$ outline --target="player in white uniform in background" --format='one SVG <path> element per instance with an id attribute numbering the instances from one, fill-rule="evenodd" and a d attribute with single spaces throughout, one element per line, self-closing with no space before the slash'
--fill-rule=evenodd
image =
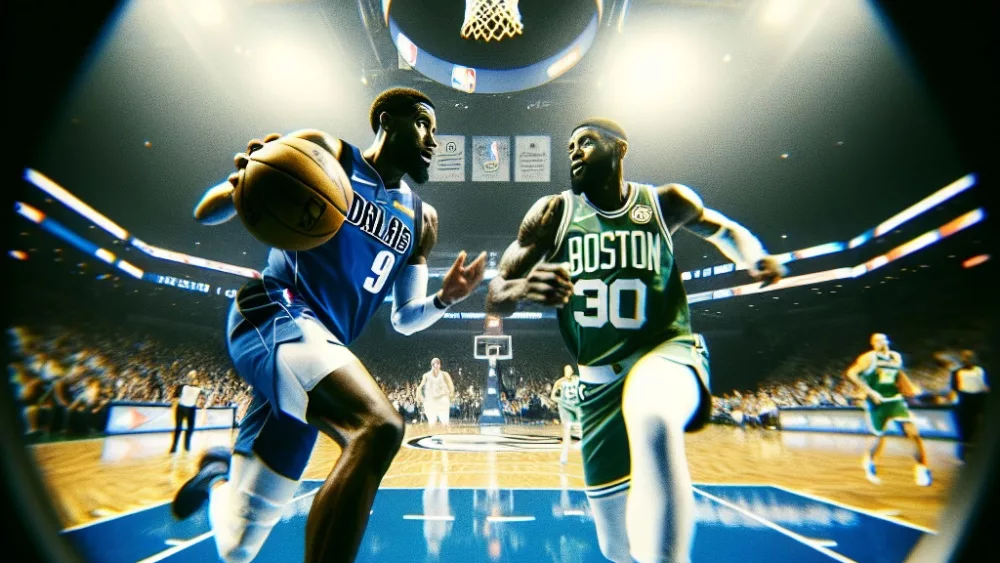
<path id="1" fill-rule="evenodd" d="M 571 433 L 574 425 L 580 423 L 581 419 L 579 389 L 579 377 L 570 365 L 565 365 L 564 370 L 564 375 L 554 383 L 549 398 L 558 405 L 560 420 L 563 426 L 563 446 L 560 463 L 565 464 L 568 460 L 568 455 L 571 444 Z"/>
<path id="2" fill-rule="evenodd" d="M 418 388 L 418 395 L 423 403 L 425 414 L 431 426 L 435 426 L 438 421 L 445 425 L 449 425 L 449 418 L 451 403 L 454 396 L 454 385 L 449 373 L 440 369 L 441 363 L 438 358 L 433 358 L 431 364 L 431 371 L 424 373 Z"/>

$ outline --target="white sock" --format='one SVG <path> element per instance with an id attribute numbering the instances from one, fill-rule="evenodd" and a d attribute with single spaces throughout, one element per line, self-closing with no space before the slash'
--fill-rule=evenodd
<path id="1" fill-rule="evenodd" d="M 269 468 L 257 457 L 248 458 L 235 455 L 230 470 L 230 481 L 214 489 L 211 495 L 209 509 L 209 518 L 220 558 L 227 563 L 245 563 L 254 559 L 298 487 L 298 482 L 280 475 Z"/>

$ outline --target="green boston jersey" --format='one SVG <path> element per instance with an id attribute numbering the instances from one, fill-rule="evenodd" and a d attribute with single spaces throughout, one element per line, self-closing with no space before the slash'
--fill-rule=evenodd
<path id="1" fill-rule="evenodd" d="M 570 379 L 563 379 L 561 384 L 560 401 L 563 405 L 573 407 L 578 406 L 580 402 L 579 391 L 579 377 L 574 377 Z"/>
<path id="2" fill-rule="evenodd" d="M 899 372 L 902 368 L 902 358 L 897 352 L 889 352 L 886 356 L 873 351 L 870 367 L 861 375 L 866 384 L 885 398 L 901 398 L 901 394 L 897 386 L 897 380 Z"/>
<path id="3" fill-rule="evenodd" d="M 685 290 L 674 259 L 672 238 L 665 227 L 654 187 L 628 182 L 629 194 L 625 205 L 615 212 L 605 212 L 590 204 L 585 196 L 566 191 L 558 196 L 564 198 L 564 213 L 550 261 L 568 263 L 575 290 L 570 302 L 557 311 L 561 335 L 579 365 L 607 365 L 680 335 L 690 334 L 690 314 Z"/>

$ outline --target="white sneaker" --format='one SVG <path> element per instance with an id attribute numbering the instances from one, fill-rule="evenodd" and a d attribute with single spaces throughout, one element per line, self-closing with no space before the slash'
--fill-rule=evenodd
<path id="1" fill-rule="evenodd" d="M 865 455 L 862 461 L 862 466 L 865 472 L 867 478 L 872 484 L 880 485 L 881 481 L 877 474 L 876 466 L 870 456 L 871 455 Z"/>
<path id="2" fill-rule="evenodd" d="M 915 465 L 915 481 L 918 486 L 927 487 L 931 486 L 932 482 L 932 477 L 929 468 L 923 465 Z"/>

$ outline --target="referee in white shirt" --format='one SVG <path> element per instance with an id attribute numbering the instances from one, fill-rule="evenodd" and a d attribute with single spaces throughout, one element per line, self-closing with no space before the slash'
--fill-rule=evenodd
<path id="1" fill-rule="evenodd" d="M 970 350 L 965 350 L 960 353 L 958 358 L 945 354 L 937 354 L 938 359 L 946 363 L 951 371 L 951 388 L 950 399 L 956 403 L 956 415 L 962 442 L 967 444 L 974 443 L 983 421 L 989 387 L 985 370 L 978 363 L 974 352 Z"/>
<path id="2" fill-rule="evenodd" d="M 178 441 L 182 427 L 182 423 L 186 418 L 185 450 L 190 452 L 192 435 L 195 428 L 195 414 L 198 399 L 203 390 L 195 385 L 197 374 L 196 370 L 192 370 L 187 374 L 187 379 L 192 384 L 185 384 L 178 387 L 175 393 L 174 402 L 174 410 L 175 426 L 170 454 L 177 452 Z"/>

